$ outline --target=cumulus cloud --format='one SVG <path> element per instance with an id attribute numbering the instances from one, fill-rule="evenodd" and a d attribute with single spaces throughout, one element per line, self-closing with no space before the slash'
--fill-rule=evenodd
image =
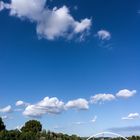
<path id="1" fill-rule="evenodd" d="M 74 108 L 78 110 L 87 110 L 89 108 L 88 101 L 86 99 L 80 98 L 79 99 L 68 101 L 65 106 L 67 109 Z"/>
<path id="2" fill-rule="evenodd" d="M 126 117 L 122 117 L 122 120 L 132 120 L 140 118 L 140 117 L 139 113 L 131 113 Z"/>
<path id="3" fill-rule="evenodd" d="M 89 109 L 89 105 L 90 103 L 93 104 L 99 103 L 100 104 L 104 103 L 106 101 L 111 101 L 116 99 L 116 97 L 129 97 L 133 96 L 136 92 L 135 90 L 129 91 L 131 90 L 124 89 L 126 90 L 120 90 L 116 95 L 116 96 L 114 94 L 110 94 L 102 93 L 91 96 L 89 101 L 83 98 L 79 98 L 74 100 L 70 100 L 66 102 L 64 102 L 60 100 L 56 97 L 51 97 L 53 98 L 46 97 L 42 100 L 34 104 L 32 104 L 25 102 L 21 100 L 20 100 L 16 102 L 16 106 L 21 106 L 25 107 L 24 112 L 23 110 L 23 115 L 30 117 L 41 117 L 46 114 L 59 114 L 70 109 L 81 110 L 87 110 Z M 8 112 L 8 108 L 10 111 L 10 107 L 8 105 L 8 107 L 1 109 L 0 112 Z M 91 122 L 95 122 L 97 118 L 96 115 Z M 16 108 L 14 111 L 22 111 L 21 109 L 17 110 Z M 131 117 L 131 116 L 132 115 L 128 116 Z"/>
<path id="4" fill-rule="evenodd" d="M 93 96 L 91 96 L 90 101 L 92 103 L 102 103 L 106 101 L 111 101 L 115 99 L 115 96 L 112 94 L 107 94 L 103 93 L 105 94 L 97 94 Z"/>
<path id="5" fill-rule="evenodd" d="M 83 37 L 83 35 L 87 34 L 91 26 L 91 19 L 86 18 L 79 21 L 75 20 L 71 14 L 67 6 L 65 6 L 65 5 L 59 8 L 55 7 L 52 9 L 47 8 L 46 5 L 46 0 L 11 0 L 11 3 L 9 3 L 9 6 L 10 7 L 6 8 L 10 10 L 10 15 L 15 16 L 21 19 L 25 18 L 31 21 L 32 22 L 36 23 L 36 31 L 39 37 L 44 38 L 49 40 L 53 40 L 61 37 L 63 38 L 70 39 L 74 37 L 74 36 L 78 36 Z M 1 0 L 1 10 L 5 8 L 4 5 L 5 5 Z"/>
<path id="6" fill-rule="evenodd" d="M 19 100 L 20 101 L 17 101 L 15 105 L 18 106 L 28 106 L 30 104 L 23 101 Z"/>
<path id="7" fill-rule="evenodd" d="M 41 117 L 46 114 L 58 114 L 62 113 L 62 112 L 72 108 L 79 110 L 87 110 L 89 108 L 88 103 L 89 102 L 85 99 L 80 98 L 75 100 L 68 101 L 66 104 L 62 101 L 61 102 L 58 98 L 54 97 L 50 98 L 49 97 L 45 97 L 44 99 L 35 104 L 28 104 L 23 112 L 23 115 L 30 117 Z M 17 105 L 24 105 L 24 102 L 20 101 L 21 102 L 17 102 Z"/>
<path id="8" fill-rule="evenodd" d="M 38 20 L 39 18 L 39 13 L 40 15 L 43 10 L 46 2 L 46 0 L 29 0 L 31 1 L 27 0 L 11 0 L 11 3 L 9 4 L 10 6 L 10 14 L 14 16 L 16 16 L 20 18 L 22 17 L 27 18 L 31 20 Z"/>
<path id="9" fill-rule="evenodd" d="M 109 31 L 105 30 L 101 30 L 97 32 L 97 37 L 98 35 L 99 39 L 104 40 L 110 40 L 111 38 L 111 33 Z"/>
<path id="10" fill-rule="evenodd" d="M 0 108 L 0 113 L 8 113 L 12 112 L 12 107 L 9 105 L 3 108 Z"/>
<path id="11" fill-rule="evenodd" d="M 81 22 L 76 22 L 75 25 L 75 31 L 74 29 L 75 33 L 80 33 L 84 31 L 85 29 L 89 29 L 91 25 L 91 20 L 86 18 L 86 19 L 81 20 Z"/>
<path id="12" fill-rule="evenodd" d="M 127 89 L 122 89 L 124 90 L 120 90 L 116 95 L 117 97 L 128 98 L 134 96 L 137 92 L 138 91 L 134 90 L 131 91 Z"/>
<path id="13" fill-rule="evenodd" d="M 37 103 L 32 105 L 28 105 L 25 109 L 23 113 L 23 115 L 31 117 L 40 117 L 45 114 L 47 113 L 50 114 L 57 114 L 61 113 L 64 109 L 64 102 L 61 101 L 55 97 L 52 98 L 46 97 L 44 99 Z"/>
<path id="14" fill-rule="evenodd" d="M 81 20 L 81 22 L 76 21 L 70 14 L 70 13 L 69 9 L 65 6 L 64 6 L 60 8 L 55 8 L 51 11 L 49 11 L 49 16 L 47 12 L 43 13 L 49 18 L 44 20 L 44 18 L 40 21 L 38 22 L 37 27 L 37 33 L 42 37 L 46 38 L 50 40 L 54 40 L 56 38 L 63 37 L 67 37 L 69 39 L 76 35 L 83 33 L 88 30 L 90 29 L 91 24 L 91 20 L 86 18 L 86 19 Z"/>

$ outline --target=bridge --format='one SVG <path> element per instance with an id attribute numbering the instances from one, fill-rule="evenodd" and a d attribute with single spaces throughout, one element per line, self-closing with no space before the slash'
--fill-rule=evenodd
<path id="1" fill-rule="evenodd" d="M 91 136 L 86 140 L 91 140 L 92 139 L 93 140 L 99 136 L 100 136 L 100 139 L 102 136 L 102 140 L 104 140 L 104 135 L 111 135 L 115 137 L 121 138 L 125 140 L 129 140 L 127 138 L 119 134 L 111 132 L 103 132 L 95 134 Z"/>

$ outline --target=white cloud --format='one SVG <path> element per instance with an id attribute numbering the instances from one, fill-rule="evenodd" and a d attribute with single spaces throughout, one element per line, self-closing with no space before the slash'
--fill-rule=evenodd
<path id="1" fill-rule="evenodd" d="M 4 7 L 4 2 L 2 1 L 0 1 L 0 11 L 2 11 L 3 10 L 5 6 Z"/>
<path id="2" fill-rule="evenodd" d="M 64 109 L 64 103 L 55 97 L 52 98 L 46 97 L 45 98 L 36 104 L 30 105 L 28 105 L 25 109 L 23 113 L 23 115 L 31 117 L 41 117 L 43 115 L 48 113 L 49 114 L 57 114 L 61 113 Z"/>
<path id="3" fill-rule="evenodd" d="M 91 20 L 86 18 L 86 19 L 81 20 L 81 22 L 75 21 L 73 17 L 70 15 L 70 11 L 69 10 L 66 6 L 64 6 L 60 8 L 55 8 L 51 11 L 44 11 L 44 14 L 42 19 L 38 22 L 37 27 L 37 32 L 40 36 L 48 39 L 51 40 L 58 39 L 56 38 L 62 37 L 70 39 L 75 35 L 81 34 L 90 29 L 91 24 Z M 45 18 L 44 17 L 48 16 L 47 19 Z"/>
<path id="4" fill-rule="evenodd" d="M 79 125 L 86 124 L 88 122 L 83 122 L 77 121 L 79 122 L 75 122 L 72 124 Z"/>
<path id="5" fill-rule="evenodd" d="M 17 101 L 15 105 L 18 106 L 28 106 L 30 104 L 23 101 L 19 100 L 20 101 Z"/>
<path id="6" fill-rule="evenodd" d="M 30 117 L 41 117 L 46 114 L 58 114 L 62 113 L 62 112 L 72 108 L 74 108 L 78 110 L 85 110 L 89 108 L 88 103 L 88 101 L 84 99 L 80 98 L 76 100 L 69 101 L 65 104 L 64 102 L 59 100 L 58 98 L 54 97 L 53 98 L 45 97 L 44 99 L 35 104 L 28 104 L 23 112 L 23 115 Z M 23 102 L 19 102 L 21 106 L 22 103 Z"/>
<path id="7" fill-rule="evenodd" d="M 118 97 L 127 98 L 131 97 L 135 95 L 137 91 L 135 90 L 129 91 L 131 90 L 125 89 L 121 90 L 115 95 Z"/>
<path id="8" fill-rule="evenodd" d="M 14 118 L 6 115 L 0 117 L 4 120 L 6 120 L 12 119 Z"/>
<path id="9" fill-rule="evenodd" d="M 68 109 L 73 108 L 80 110 L 87 110 L 89 108 L 88 101 L 86 99 L 80 98 L 79 99 L 68 101 L 66 105 L 64 106 Z"/>
<path id="10" fill-rule="evenodd" d="M 6 116 L 1 116 L 1 117 L 3 120 L 8 119 L 8 116 L 4 115 Z"/>
<path id="11" fill-rule="evenodd" d="M 140 118 L 140 117 L 139 113 L 130 113 L 127 117 L 123 117 L 122 120 L 132 120 Z"/>
<path id="12" fill-rule="evenodd" d="M 24 17 L 29 19 L 32 20 L 38 20 L 39 18 L 39 14 L 41 14 L 41 13 L 44 8 L 46 1 L 47 0 L 11 0 L 10 9 L 10 14 L 13 15 L 20 17 Z"/>
<path id="13" fill-rule="evenodd" d="M 77 35 L 81 37 L 82 36 L 83 38 L 83 34 L 87 34 L 85 33 L 90 29 L 91 25 L 91 19 L 86 18 L 81 20 L 82 21 L 76 21 L 70 13 L 70 12 L 68 8 L 69 7 L 63 6 L 59 8 L 55 7 L 52 9 L 50 9 L 46 8 L 46 0 L 11 0 L 11 3 L 10 3 L 8 8 L 6 9 L 10 9 L 10 15 L 15 16 L 16 16 L 19 18 L 24 18 L 28 19 L 32 22 L 36 23 L 36 30 L 39 37 L 48 39 L 49 40 L 53 40 L 61 37 L 63 38 L 70 39 Z M 1 2 L 2 7 L 1 9 L 5 8 L 3 7 L 4 3 L 2 2 Z"/>
<path id="14" fill-rule="evenodd" d="M 93 116 L 95 117 L 90 121 L 93 123 L 95 123 L 97 119 L 97 116 Z"/>
<path id="15" fill-rule="evenodd" d="M 111 33 L 109 31 L 105 30 L 101 30 L 97 32 L 97 37 L 98 35 L 99 39 L 104 40 L 110 40 L 111 38 Z"/>
<path id="16" fill-rule="evenodd" d="M 89 29 L 91 25 L 91 20 L 86 18 L 86 19 L 80 21 L 82 22 L 75 22 L 76 26 L 75 27 L 75 31 L 74 29 L 75 33 L 80 33 L 84 31 L 85 29 Z"/>
<path id="17" fill-rule="evenodd" d="M 92 120 L 88 121 L 78 121 L 73 123 L 73 124 L 78 125 L 88 124 L 91 123 L 95 123 L 97 119 L 97 116 L 94 116 Z"/>
<path id="18" fill-rule="evenodd" d="M 56 125 L 52 128 L 57 129 L 62 128 L 60 126 Z"/>
<path id="19" fill-rule="evenodd" d="M 107 101 L 111 101 L 115 99 L 115 96 L 112 94 L 97 94 L 93 96 L 92 96 L 90 100 L 91 103 L 101 103 Z"/>
<path id="20" fill-rule="evenodd" d="M 13 110 L 16 112 L 20 112 L 24 110 L 21 108 L 17 108 Z M 24 105 L 24 107 L 25 107 L 25 106 Z"/>
<path id="21" fill-rule="evenodd" d="M 12 107 L 9 105 L 3 108 L 0 108 L 0 112 L 3 113 L 8 113 L 12 112 Z"/>
<path id="22" fill-rule="evenodd" d="M 5 9 L 10 9 L 10 5 L 6 3 L 5 3 L 2 1 L 0 1 L 0 11 L 1 11 Z"/>

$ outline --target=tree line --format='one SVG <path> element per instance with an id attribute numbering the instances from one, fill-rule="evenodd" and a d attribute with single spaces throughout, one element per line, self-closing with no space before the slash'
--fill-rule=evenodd
<path id="1" fill-rule="evenodd" d="M 23 127 L 19 130 L 18 129 L 12 130 L 6 130 L 6 126 L 5 126 L 3 121 L 1 117 L 0 120 L 0 140 L 81 140 L 83 139 L 75 135 L 71 135 L 71 136 L 66 134 L 60 133 L 53 133 L 55 132 L 47 131 L 42 129 L 42 125 L 39 121 L 35 120 L 31 120 L 27 121 Z"/>
<path id="2" fill-rule="evenodd" d="M 78 137 L 77 135 L 69 135 L 61 133 L 56 133 L 49 131 L 48 131 L 42 129 L 42 125 L 39 121 L 35 120 L 31 120 L 27 121 L 23 127 L 19 130 L 18 129 L 12 130 L 7 130 L 5 125 L 1 117 L 0 120 L 0 140 L 86 140 L 87 138 Z M 131 136 L 133 137 L 128 137 L 128 140 L 140 140 L 140 136 Z M 120 138 L 112 138 L 110 139 L 109 137 L 109 140 L 123 140 Z M 95 140 L 100 140 L 96 138 Z M 105 140 L 107 140 L 106 138 Z"/>

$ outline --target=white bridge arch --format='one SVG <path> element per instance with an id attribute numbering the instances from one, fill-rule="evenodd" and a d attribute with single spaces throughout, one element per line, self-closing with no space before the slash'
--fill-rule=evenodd
<path id="1" fill-rule="evenodd" d="M 98 133 L 91 136 L 86 140 L 88 140 L 96 138 L 96 136 L 107 134 L 116 136 L 124 139 L 124 140 L 128 140 L 128 139 L 121 135 L 116 133 L 110 132 L 100 132 L 102 133 Z"/>

